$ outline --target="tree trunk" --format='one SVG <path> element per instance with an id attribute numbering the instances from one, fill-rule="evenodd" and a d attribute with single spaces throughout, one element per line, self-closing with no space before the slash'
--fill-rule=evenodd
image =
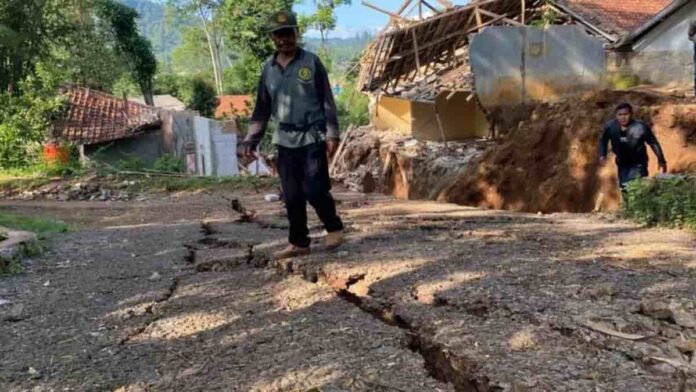
<path id="1" fill-rule="evenodd" d="M 151 106 L 155 106 L 154 102 L 153 85 L 152 80 L 150 80 L 140 83 L 141 91 L 144 100 L 147 105 Z"/>
<path id="2" fill-rule="evenodd" d="M 215 86 L 218 96 L 222 95 L 222 82 L 221 71 L 219 61 L 219 50 L 215 42 L 215 38 L 211 32 L 210 28 L 204 14 L 203 10 L 203 6 L 199 0 L 198 5 L 199 15 L 201 19 L 211 55 L 211 59 L 212 63 L 215 82 Z"/>

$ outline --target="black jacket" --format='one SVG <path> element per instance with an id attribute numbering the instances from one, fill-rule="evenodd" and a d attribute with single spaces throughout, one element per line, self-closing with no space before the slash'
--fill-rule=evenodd
<path id="1" fill-rule="evenodd" d="M 648 159 L 646 144 L 650 146 L 661 164 L 666 163 L 660 144 L 649 126 L 644 122 L 637 120 L 632 120 L 624 132 L 617 120 L 612 120 L 605 125 L 600 142 L 600 156 L 607 157 L 607 147 L 610 141 L 612 150 L 616 156 L 616 164 L 619 166 L 631 166 L 640 164 L 647 165 Z"/>

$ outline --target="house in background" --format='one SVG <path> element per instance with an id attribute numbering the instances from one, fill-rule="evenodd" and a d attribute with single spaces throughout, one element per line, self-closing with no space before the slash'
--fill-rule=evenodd
<path id="1" fill-rule="evenodd" d="M 163 95 L 153 95 L 154 107 L 162 109 L 177 111 L 183 111 L 187 109 L 185 104 L 177 98 L 167 94 Z M 139 103 L 145 105 L 146 103 L 142 97 L 129 97 L 128 100 L 130 101 Z"/>
<path id="2" fill-rule="evenodd" d="M 226 95 L 218 97 L 218 105 L 215 112 L 215 118 L 220 119 L 226 118 L 227 119 L 234 119 L 240 117 L 249 117 L 251 114 L 251 109 L 252 97 L 248 95 Z"/>
<path id="3" fill-rule="evenodd" d="M 53 137 L 62 140 L 78 144 L 82 156 L 93 156 L 98 153 L 100 159 L 110 163 L 115 163 L 121 160 L 136 157 L 150 167 L 162 153 L 162 116 L 156 108 L 127 100 L 105 93 L 85 88 L 72 88 L 62 91 L 68 102 L 68 108 L 65 116 L 54 124 Z"/>
<path id="4" fill-rule="evenodd" d="M 210 176 L 235 176 L 239 173 L 236 150 L 238 130 L 234 122 L 221 122 L 199 116 L 197 112 L 181 110 L 171 110 L 149 106 L 86 88 L 69 88 L 62 91 L 68 102 L 68 109 L 64 117 L 54 123 L 53 138 L 78 144 L 83 157 L 90 157 L 112 164 L 125 160 L 136 158 L 147 167 L 151 167 L 157 159 L 165 154 L 172 154 L 182 158 L 186 163 L 186 171 L 191 174 Z"/>
<path id="5" fill-rule="evenodd" d="M 567 16 L 573 23 L 583 26 L 592 34 L 603 40 L 607 49 L 607 83 L 614 87 L 624 87 L 634 84 L 648 84 L 660 87 L 677 88 L 692 90 L 694 80 L 693 73 L 694 46 L 687 35 L 690 20 L 696 19 L 696 2 L 689 0 L 555 0 L 555 7 L 558 12 Z"/>

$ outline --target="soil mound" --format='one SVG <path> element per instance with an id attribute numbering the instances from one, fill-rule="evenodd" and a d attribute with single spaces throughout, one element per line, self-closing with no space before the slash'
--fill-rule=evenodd
<path id="1" fill-rule="evenodd" d="M 672 99 L 649 92 L 634 91 L 630 92 L 607 92 L 586 96 L 579 100 L 553 104 L 544 104 L 531 108 L 529 118 L 518 122 L 501 142 L 489 148 L 476 164 L 470 165 L 461 173 L 455 183 L 439 195 L 438 199 L 461 204 L 529 212 L 587 212 L 596 209 L 611 210 L 618 208 L 620 196 L 617 187 L 616 168 L 610 155 L 610 164 L 603 168 L 598 165 L 598 141 L 603 124 L 613 116 L 613 108 L 619 102 L 625 101 L 633 104 L 636 110 L 636 117 L 651 124 L 663 148 L 672 173 L 696 171 L 696 105 L 680 103 Z M 658 172 L 655 158 L 651 151 L 650 173 L 654 175 Z M 497 115 L 505 115 L 504 111 L 499 111 Z M 505 123 L 501 118 L 497 123 Z"/>

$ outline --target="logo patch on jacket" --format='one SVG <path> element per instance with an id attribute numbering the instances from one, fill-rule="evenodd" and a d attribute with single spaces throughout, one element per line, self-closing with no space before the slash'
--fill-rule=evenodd
<path id="1" fill-rule="evenodd" d="M 302 81 L 307 82 L 311 80 L 312 78 L 312 72 L 310 68 L 308 67 L 303 67 L 298 70 L 298 78 Z"/>

